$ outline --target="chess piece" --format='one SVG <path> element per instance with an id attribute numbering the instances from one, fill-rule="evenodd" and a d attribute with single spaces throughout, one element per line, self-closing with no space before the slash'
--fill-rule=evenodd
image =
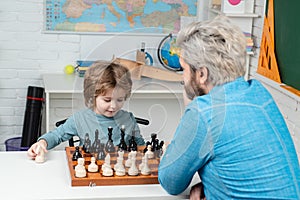
<path id="1" fill-rule="evenodd" d="M 114 128 L 110 127 L 108 129 L 108 140 L 105 147 L 106 152 L 111 153 L 115 152 L 115 149 L 112 138 L 112 133 L 113 129 Z"/>
<path id="2" fill-rule="evenodd" d="M 139 166 L 139 170 L 142 170 L 144 166 L 146 157 L 146 156 L 145 154 L 142 158 L 142 161 L 140 165 Z"/>
<path id="3" fill-rule="evenodd" d="M 158 144 L 157 135 L 158 134 L 152 133 L 151 136 L 151 142 L 150 143 L 152 152 L 154 152 Z"/>
<path id="4" fill-rule="evenodd" d="M 85 161 L 85 159 L 83 158 L 78 158 L 77 163 L 77 165 L 75 167 L 75 176 L 79 178 L 86 177 L 86 170 L 84 165 Z"/>
<path id="5" fill-rule="evenodd" d="M 150 175 L 151 171 L 150 167 L 149 169 L 148 160 L 148 155 L 147 154 L 143 157 L 144 159 L 144 163 L 141 170 L 141 174 L 144 175 Z"/>
<path id="6" fill-rule="evenodd" d="M 129 141 L 128 151 L 137 151 L 137 144 L 135 140 L 135 132 L 133 129 L 131 139 Z"/>
<path id="7" fill-rule="evenodd" d="M 148 149 L 148 145 L 151 145 L 151 142 L 147 141 L 145 145 L 145 147 L 143 151 L 145 153 L 146 153 Z"/>
<path id="8" fill-rule="evenodd" d="M 41 163 L 45 162 L 45 153 L 41 146 L 39 144 L 36 149 L 37 156 L 35 158 L 35 162 L 37 163 Z"/>
<path id="9" fill-rule="evenodd" d="M 157 156 L 155 157 L 161 158 L 163 154 L 163 151 L 164 141 L 161 141 L 159 145 L 158 144 L 158 149 L 156 150 L 157 154 Z"/>
<path id="10" fill-rule="evenodd" d="M 75 161 L 79 159 L 77 158 L 82 158 L 82 155 L 80 151 L 79 146 L 76 146 L 75 149 L 75 151 L 73 155 L 72 160 Z"/>
<path id="11" fill-rule="evenodd" d="M 104 149 L 104 145 L 105 146 L 103 143 L 98 144 L 100 145 L 97 152 L 97 160 L 104 160 L 106 156 Z"/>
<path id="12" fill-rule="evenodd" d="M 91 162 L 88 166 L 88 171 L 91 172 L 97 172 L 98 170 L 98 164 L 97 166 L 95 157 L 91 157 Z"/>
<path id="13" fill-rule="evenodd" d="M 138 174 L 138 169 L 136 165 L 136 157 L 137 151 L 131 151 L 132 155 L 131 153 L 131 165 L 129 169 L 128 170 L 128 175 L 133 176 L 139 175 Z"/>
<path id="14" fill-rule="evenodd" d="M 161 160 L 164 155 L 166 151 L 167 146 L 164 144 L 163 143 L 162 150 L 162 154 L 160 158 Z"/>
<path id="15" fill-rule="evenodd" d="M 105 158 L 105 161 L 101 168 L 102 172 L 102 175 L 105 176 L 112 176 L 113 174 L 113 170 L 111 169 L 110 160 L 110 154 L 108 153 Z"/>
<path id="16" fill-rule="evenodd" d="M 87 132 L 85 135 L 85 138 L 83 146 L 83 151 L 86 153 L 91 153 L 91 141 L 89 137 L 89 135 Z"/>
<path id="17" fill-rule="evenodd" d="M 125 160 L 125 165 L 126 167 L 130 167 L 132 163 L 132 159 L 131 161 L 133 151 L 131 151 L 128 153 L 128 157 L 126 161 Z"/>
<path id="18" fill-rule="evenodd" d="M 147 152 L 144 154 L 148 156 L 146 157 L 150 159 L 154 158 L 154 152 L 153 154 L 151 145 L 148 145 L 147 148 Z"/>
<path id="19" fill-rule="evenodd" d="M 118 176 L 123 176 L 127 173 L 125 173 L 125 168 L 123 164 L 123 159 L 124 151 L 118 151 L 117 163 L 116 163 L 114 167 L 115 173 Z"/>
<path id="20" fill-rule="evenodd" d="M 96 153 L 97 151 L 97 147 L 100 143 L 101 142 L 99 138 L 99 132 L 97 128 L 95 131 L 95 139 L 93 143 L 90 151 L 92 152 L 90 153 Z"/>
<path id="21" fill-rule="evenodd" d="M 127 145 L 125 141 L 125 127 L 123 124 L 120 130 L 121 130 L 121 135 L 120 144 L 118 145 L 119 149 L 123 149 L 121 150 L 125 151 L 127 150 Z"/>

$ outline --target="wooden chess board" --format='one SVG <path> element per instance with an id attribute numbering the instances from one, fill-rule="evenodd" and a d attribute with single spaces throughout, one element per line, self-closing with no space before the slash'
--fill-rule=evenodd
<path id="1" fill-rule="evenodd" d="M 91 161 L 91 155 L 85 153 L 81 150 L 82 155 L 85 160 L 85 165 L 87 176 L 83 178 L 79 178 L 75 176 L 75 166 L 77 165 L 77 161 L 72 161 L 72 157 L 75 151 L 75 147 L 66 147 L 66 154 L 70 173 L 71 181 L 71 186 L 93 186 L 116 185 L 127 185 L 150 184 L 158 184 L 158 172 L 159 158 L 148 159 L 148 164 L 151 170 L 151 175 L 142 175 L 139 170 L 139 174 L 136 176 L 131 176 L 127 174 L 128 168 L 126 167 L 126 176 L 119 176 L 115 175 L 108 177 L 102 175 L 101 167 L 105 160 L 97 160 L 96 163 L 99 168 L 98 172 L 88 172 L 88 166 Z M 136 161 L 137 169 L 141 163 L 143 152 L 144 147 L 139 147 L 137 154 Z M 116 162 L 117 156 L 117 152 L 110 154 L 111 158 L 110 162 L 112 169 Z M 128 152 L 124 152 L 124 164 L 128 157 Z"/>

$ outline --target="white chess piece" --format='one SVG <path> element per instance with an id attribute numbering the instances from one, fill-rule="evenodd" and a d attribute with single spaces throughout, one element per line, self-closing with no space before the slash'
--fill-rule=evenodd
<path id="1" fill-rule="evenodd" d="M 45 162 L 45 153 L 41 146 L 39 145 L 38 144 L 36 150 L 37 156 L 35 158 L 35 162 L 37 163 L 41 163 Z"/>
<path id="2" fill-rule="evenodd" d="M 80 178 L 85 177 L 86 177 L 86 170 L 84 165 L 85 161 L 85 159 L 83 158 L 78 158 L 77 163 L 77 165 L 75 167 L 75 176 Z"/>
<path id="3" fill-rule="evenodd" d="M 126 167 L 130 167 L 132 163 L 131 157 L 132 159 L 132 152 L 134 151 L 132 151 L 128 153 L 128 157 L 126 161 L 125 160 L 125 165 Z"/>
<path id="4" fill-rule="evenodd" d="M 122 167 L 123 165 L 123 158 L 124 152 L 122 151 L 118 151 L 117 163 L 114 165 L 114 170 L 117 171 L 117 169 Z"/>
<path id="5" fill-rule="evenodd" d="M 160 157 L 160 161 L 162 159 L 166 151 L 167 146 L 165 145 L 167 144 L 163 144 L 162 149 L 162 156 Z"/>
<path id="6" fill-rule="evenodd" d="M 115 173 L 117 176 L 124 176 L 126 173 L 125 168 L 123 164 L 123 158 L 121 157 L 117 157 L 117 162 L 115 166 L 114 165 Z"/>
<path id="7" fill-rule="evenodd" d="M 147 148 L 147 152 L 145 154 L 148 156 L 146 157 L 150 159 L 154 158 L 154 154 L 151 150 L 151 145 L 148 145 Z"/>
<path id="8" fill-rule="evenodd" d="M 136 165 L 136 156 L 137 152 L 135 151 L 130 151 L 132 152 L 131 157 L 131 163 L 132 161 L 130 168 L 128 170 L 128 175 L 133 176 L 139 175 L 138 174 L 138 169 Z"/>
<path id="9" fill-rule="evenodd" d="M 105 158 L 105 161 L 101 168 L 102 170 L 102 175 L 105 176 L 112 176 L 113 174 L 113 170 L 111 169 L 110 160 L 110 154 L 108 153 Z"/>
<path id="10" fill-rule="evenodd" d="M 144 157 L 144 163 L 141 170 L 141 174 L 144 175 L 150 175 L 151 171 L 150 167 L 149 169 L 148 161 L 148 157 L 146 154 Z"/>
<path id="11" fill-rule="evenodd" d="M 143 170 L 142 169 L 145 163 L 146 155 L 146 154 L 142 157 L 142 161 L 140 165 L 139 166 L 139 170 Z"/>
<path id="12" fill-rule="evenodd" d="M 88 171 L 91 172 L 97 172 L 98 170 L 98 164 L 97 166 L 95 157 L 91 157 L 91 162 L 88 166 Z"/>

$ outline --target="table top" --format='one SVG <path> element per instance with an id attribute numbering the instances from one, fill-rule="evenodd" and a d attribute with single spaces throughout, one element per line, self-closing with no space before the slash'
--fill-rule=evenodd
<path id="1" fill-rule="evenodd" d="M 0 172 L 1 182 L 0 180 L 1 197 L 5 199 L 109 199 L 126 199 L 130 200 L 135 199 L 188 199 L 189 188 L 179 196 L 172 196 L 166 193 L 159 184 L 141 185 L 105 186 L 96 186 L 92 187 L 84 186 L 80 186 L 72 187 L 65 151 L 56 151 L 52 150 L 47 153 L 46 158 L 46 162 L 39 164 L 27 157 L 26 152 L 0 152 L 0 159 L 2 160 L 2 164 Z"/>
<path id="2" fill-rule="evenodd" d="M 43 77 L 45 89 L 45 93 L 82 93 L 83 89 L 83 78 L 78 76 L 78 74 L 67 75 L 63 74 L 44 74 Z M 132 93 L 136 93 L 151 94 L 155 93 L 158 94 L 182 94 L 183 88 L 180 82 L 163 81 L 144 77 L 139 80 L 133 80 L 133 84 Z"/>

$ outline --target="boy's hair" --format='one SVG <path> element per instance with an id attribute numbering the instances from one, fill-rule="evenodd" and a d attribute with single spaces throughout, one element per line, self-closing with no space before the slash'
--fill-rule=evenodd
<path id="1" fill-rule="evenodd" d="M 111 89 L 120 88 L 124 90 L 126 94 L 125 98 L 127 98 L 131 95 L 132 83 L 131 76 L 129 70 L 125 67 L 119 64 L 114 62 L 104 61 L 96 61 L 88 69 L 85 74 L 84 79 L 84 93 L 85 105 L 90 108 L 94 108 L 95 104 L 95 98 L 99 95 L 105 95 L 108 90 Z"/>

